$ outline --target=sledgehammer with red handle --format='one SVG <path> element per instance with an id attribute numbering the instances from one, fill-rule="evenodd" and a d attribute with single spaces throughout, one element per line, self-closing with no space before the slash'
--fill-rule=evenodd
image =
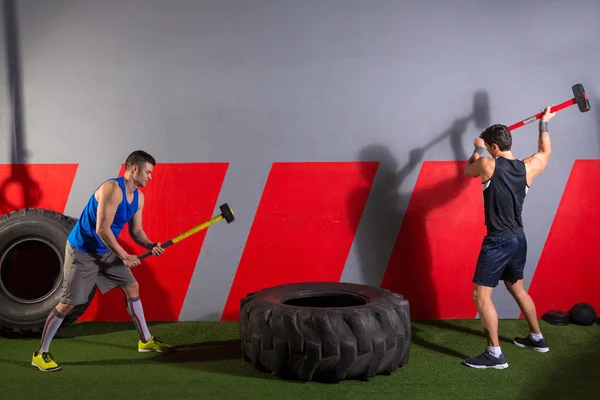
<path id="1" fill-rule="evenodd" d="M 571 87 L 575 97 L 571 99 L 551 108 L 549 112 L 553 113 L 573 105 L 576 104 L 581 112 L 588 112 L 591 108 L 587 94 L 583 88 L 582 84 L 577 84 Z M 521 121 L 510 126 L 507 128 L 511 131 L 539 119 L 543 115 L 545 111 L 543 111 L 522 121 Z"/>

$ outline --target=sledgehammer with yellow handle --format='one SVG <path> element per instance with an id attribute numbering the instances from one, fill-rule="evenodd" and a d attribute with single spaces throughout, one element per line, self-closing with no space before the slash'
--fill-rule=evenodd
<path id="1" fill-rule="evenodd" d="M 166 248 L 198 232 L 223 219 L 228 223 L 231 223 L 234 219 L 234 213 L 232 209 L 226 203 L 220 206 L 221 214 L 220 214 L 201 224 L 185 232 L 166 242 L 160 245 L 162 248 Z M 140 261 L 152 254 L 151 250 L 137 257 Z"/>

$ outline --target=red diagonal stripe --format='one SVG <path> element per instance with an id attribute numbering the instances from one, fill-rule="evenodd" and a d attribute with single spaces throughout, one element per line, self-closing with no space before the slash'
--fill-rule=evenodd
<path id="1" fill-rule="evenodd" d="M 317 162 L 313 163 L 274 163 L 271 170 L 236 274 L 224 310 L 222 320 L 237 320 L 239 313 L 239 302 L 247 293 L 279 284 L 307 281 L 339 281 L 377 169 L 377 163 L 363 162 Z"/>
<path id="2" fill-rule="evenodd" d="M 143 216 L 143 226 L 150 240 L 164 242 L 213 217 L 216 213 L 217 201 L 228 165 L 227 163 L 183 163 L 159 164 L 154 169 L 152 181 L 143 189 L 146 200 Z M 165 253 L 159 257 L 150 257 L 142 261 L 141 265 L 132 270 L 140 286 L 140 294 L 146 320 L 173 321 L 178 319 L 199 254 L 207 231 L 203 230 L 167 248 Z M 131 318 L 127 312 L 122 292 L 118 288 L 102 296 L 97 296 L 80 320 L 111 321 L 130 321 Z M 128 251 L 139 255 L 148 251 L 134 244 L 125 226 L 119 240 Z M 119 175 L 123 175 L 123 165 Z"/>
<path id="3" fill-rule="evenodd" d="M 0 164 L 0 214 L 4 214 L 24 207 L 47 208 L 63 213 L 66 205 L 77 170 L 78 164 L 20 164 L 16 165 L 6 164 Z"/>
<path id="4" fill-rule="evenodd" d="M 581 302 L 590 303 L 600 314 L 600 271 L 597 251 L 600 241 L 600 231 L 596 226 L 600 218 L 600 160 L 576 160 L 574 164 L 559 205 L 528 292 L 535 301 L 538 318 L 547 311 L 553 309 L 568 311 L 575 304 Z"/>
<path id="5" fill-rule="evenodd" d="M 481 243 L 485 233 L 481 183 L 479 179 L 473 179 L 465 176 L 463 170 L 465 165 L 464 161 L 427 161 L 423 164 L 405 214 L 402 225 L 381 286 L 405 296 L 409 301 L 412 319 L 474 318 L 478 314 L 471 295 L 473 286 L 471 282 Z"/>

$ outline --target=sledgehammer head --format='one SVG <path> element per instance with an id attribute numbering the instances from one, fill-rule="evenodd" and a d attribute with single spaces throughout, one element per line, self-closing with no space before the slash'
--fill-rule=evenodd
<path id="1" fill-rule="evenodd" d="M 588 112 L 591 108 L 587 94 L 584 89 L 582 84 L 575 84 L 572 88 L 575 98 L 577 104 L 580 112 Z"/>
<path id="2" fill-rule="evenodd" d="M 221 204 L 220 208 L 223 218 L 224 219 L 225 219 L 227 223 L 231 223 L 234 219 L 234 216 L 233 211 L 226 203 L 222 205 Z"/>

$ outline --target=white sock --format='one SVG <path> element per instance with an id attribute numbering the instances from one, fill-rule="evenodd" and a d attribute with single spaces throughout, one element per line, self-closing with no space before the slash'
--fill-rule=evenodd
<path id="1" fill-rule="evenodd" d="M 58 330 L 63 321 L 65 316 L 61 314 L 54 308 L 50 313 L 46 321 L 43 332 L 41 341 L 40 346 L 37 351 L 37 354 L 44 352 L 48 352 L 50 344 L 54 336 Z"/>
<path id="2" fill-rule="evenodd" d="M 136 327 L 141 341 L 145 343 L 149 341 L 152 337 L 147 327 L 142 306 L 140 298 L 136 297 L 137 298 L 127 298 L 127 309 Z"/>
<path id="3" fill-rule="evenodd" d="M 530 336 L 532 340 L 537 341 L 541 340 L 543 337 L 541 333 L 541 332 L 538 334 L 530 333 Z"/>
<path id="4" fill-rule="evenodd" d="M 487 349 L 488 353 L 489 353 L 495 357 L 497 358 L 502 354 L 501 349 L 501 347 L 496 347 L 488 346 Z"/>

